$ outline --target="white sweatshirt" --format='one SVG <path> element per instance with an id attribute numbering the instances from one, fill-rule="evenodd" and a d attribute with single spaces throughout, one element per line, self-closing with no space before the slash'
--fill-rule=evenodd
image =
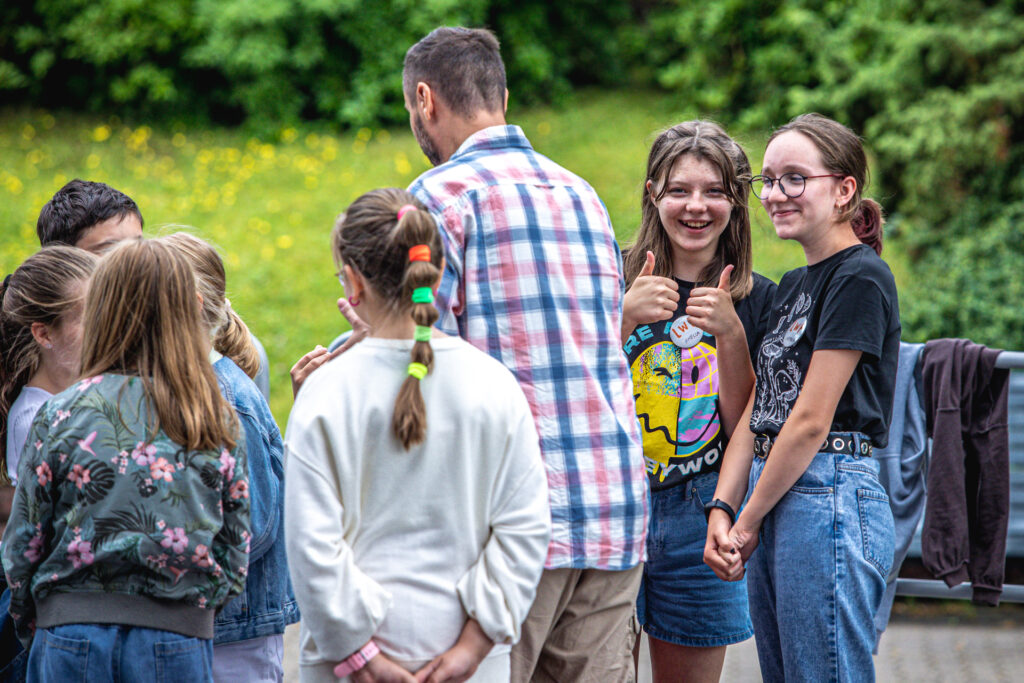
<path id="1" fill-rule="evenodd" d="M 431 341 L 435 356 L 433 371 L 421 382 L 427 417 L 426 441 L 405 451 L 390 430 L 394 402 L 409 365 L 412 340 L 366 339 L 316 372 L 305 382 L 292 409 L 286 432 L 286 477 L 285 520 L 289 567 L 302 616 L 301 655 L 304 679 L 321 678 L 311 670 L 335 665 L 373 638 L 385 654 L 411 668 L 426 662 L 455 644 L 468 614 L 497 645 L 491 655 L 503 653 L 519 638 L 521 624 L 530 608 L 545 561 L 550 525 L 546 477 L 532 416 L 525 397 L 511 373 L 497 361 L 458 338 L 448 337 Z"/>

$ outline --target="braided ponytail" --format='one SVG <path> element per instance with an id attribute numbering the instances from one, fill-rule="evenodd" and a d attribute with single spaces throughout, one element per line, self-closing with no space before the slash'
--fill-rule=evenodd
<path id="1" fill-rule="evenodd" d="M 336 224 L 331 238 L 337 265 L 351 265 L 359 271 L 376 293 L 398 313 L 411 315 L 417 327 L 406 376 L 396 397 L 391 430 L 406 450 L 424 440 L 426 431 L 426 408 L 419 384 L 433 368 L 434 356 L 430 343 L 431 328 L 440 315 L 433 304 L 433 287 L 440 278 L 443 249 L 435 220 L 425 208 L 406 191 L 395 188 L 386 188 L 368 192 L 354 202 Z"/>
<path id="2" fill-rule="evenodd" d="M 438 280 L 441 271 L 430 260 L 432 256 L 431 243 L 437 234 L 435 221 L 429 213 L 408 204 L 400 210 L 402 214 L 398 221 L 394 238 L 397 243 L 408 249 L 409 257 L 402 282 L 402 295 L 412 301 L 411 315 L 417 327 L 408 374 L 400 389 L 396 399 L 392 422 L 393 432 L 406 449 L 424 439 L 426 428 L 426 409 L 420 389 L 424 365 L 428 374 L 433 368 L 434 355 L 429 341 L 432 327 L 440 315 L 433 303 L 432 287 Z"/>

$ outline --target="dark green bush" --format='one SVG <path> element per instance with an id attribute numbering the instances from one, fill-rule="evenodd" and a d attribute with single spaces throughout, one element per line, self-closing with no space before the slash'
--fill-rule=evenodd
<path id="1" fill-rule="evenodd" d="M 438 24 L 489 25 L 501 39 L 514 103 L 559 100 L 578 85 L 649 85 L 678 93 L 700 111 L 740 131 L 765 131 L 799 113 L 815 110 L 839 119 L 864 135 L 873 156 L 873 194 L 890 213 L 889 243 L 909 254 L 913 271 L 902 297 L 907 338 L 963 334 L 994 344 L 1024 348 L 1019 298 L 1024 269 L 1024 235 L 1021 228 L 1024 167 L 1024 4 L 1019 0 L 703 0 L 386 0 L 40 0 L 0 4 L 0 90 L 8 102 L 231 122 L 247 121 L 274 130 L 299 119 L 322 119 L 347 125 L 406 121 L 399 81 L 406 48 Z"/>
<path id="2" fill-rule="evenodd" d="M 409 46 L 438 25 L 491 26 L 502 40 L 511 88 L 518 102 L 549 100 L 569 92 L 572 84 L 619 82 L 624 74 L 618 50 L 618 32 L 631 16 L 629 5 L 590 0 L 551 3 L 541 0 L 241 0 L 37 0 L 33 3 L 4 5 L 0 12 L 0 88 L 8 101 L 26 101 L 47 106 L 131 111 L 152 115 L 205 118 L 230 123 L 243 120 L 277 127 L 301 119 L 324 119 L 350 125 L 405 121 L 400 85 L 402 59 Z"/>

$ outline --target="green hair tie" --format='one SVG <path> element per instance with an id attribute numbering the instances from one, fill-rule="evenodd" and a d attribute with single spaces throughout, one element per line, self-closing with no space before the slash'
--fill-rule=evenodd
<path id="1" fill-rule="evenodd" d="M 432 303 L 434 299 L 432 288 L 424 286 L 426 287 L 419 287 L 414 289 L 412 295 L 412 303 Z"/>
<path id="2" fill-rule="evenodd" d="M 428 368 L 424 363 L 412 362 L 408 366 L 407 371 L 409 375 L 415 377 L 419 380 L 421 380 L 428 374 Z"/>
<path id="3" fill-rule="evenodd" d="M 429 342 L 432 335 L 432 331 L 431 327 L 426 326 L 416 325 L 414 337 L 416 342 Z"/>

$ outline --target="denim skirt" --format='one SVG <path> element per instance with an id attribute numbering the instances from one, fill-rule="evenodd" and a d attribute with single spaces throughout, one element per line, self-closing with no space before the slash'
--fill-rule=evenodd
<path id="1" fill-rule="evenodd" d="M 727 582 L 718 578 L 702 559 L 708 531 L 703 505 L 713 499 L 718 480 L 718 473 L 713 472 L 697 476 L 677 486 L 652 493 L 652 513 L 648 537 L 648 555 L 637 603 L 637 617 L 649 636 L 669 643 L 692 647 L 717 647 L 742 641 L 752 637 L 753 631 L 748 612 L 746 581 Z"/>

